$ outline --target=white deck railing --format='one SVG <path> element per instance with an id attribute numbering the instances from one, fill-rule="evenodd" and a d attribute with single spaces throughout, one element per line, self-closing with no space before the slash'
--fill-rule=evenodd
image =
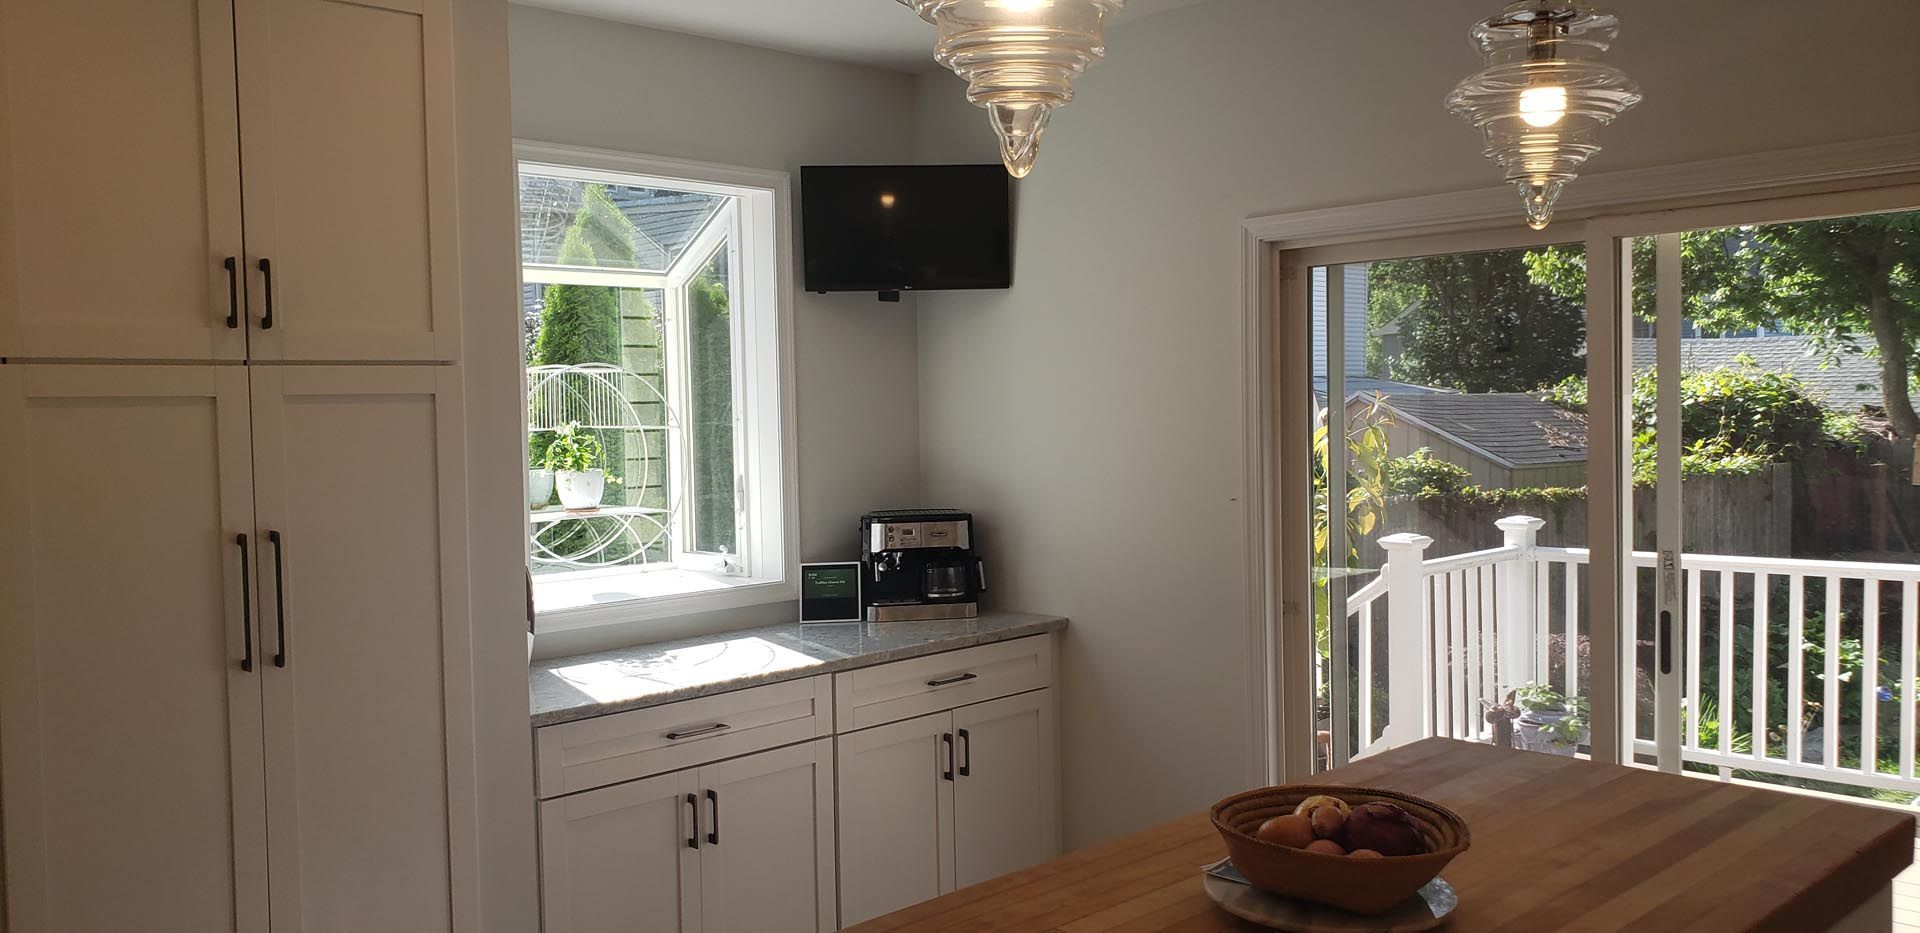
<path id="1" fill-rule="evenodd" d="M 1682 757 L 1709 766 L 1920 793 L 1915 767 L 1917 643 L 1920 626 L 1920 565 L 1683 554 L 1680 568 L 1685 577 Z M 1542 520 L 1519 515 L 1498 522 L 1506 542 L 1499 547 L 1427 560 L 1431 537 L 1402 533 L 1380 539 L 1388 558 L 1379 576 L 1346 596 L 1347 615 L 1355 624 L 1355 660 L 1362 675 L 1355 699 L 1360 754 L 1432 735 L 1484 740 L 1491 737 L 1482 701 L 1494 702 L 1515 683 L 1546 682 L 1567 696 L 1585 695 L 1580 658 L 1587 549 L 1540 547 L 1535 542 Z M 1635 698 L 1622 722 L 1626 747 L 1651 755 L 1655 743 L 1636 734 L 1643 705 L 1652 699 L 1639 693 L 1637 634 L 1625 633 L 1621 697 Z M 1843 735 L 1841 653 L 1845 641 L 1858 640 L 1863 661 L 1859 688 L 1844 691 L 1860 705 L 1858 733 Z M 1637 607 L 1637 586 L 1652 584 L 1655 554 L 1636 551 L 1622 605 Z M 1373 687 L 1375 625 L 1384 612 L 1388 656 L 1384 704 Z M 1736 646 L 1747 646 L 1750 665 L 1745 720 L 1736 723 Z M 1776 580 L 1786 582 L 1786 643 L 1772 646 L 1768 620 L 1782 616 L 1771 597 Z M 1899 618 L 1898 663 L 1880 663 L 1882 626 L 1865 622 Z M 1702 634 L 1711 625 L 1718 631 L 1714 682 L 1702 683 Z M 1785 709 L 1771 710 L 1772 658 L 1785 654 Z M 1877 752 L 1882 735 L 1898 734 L 1898 767 L 1881 769 Z M 1702 743 L 1702 698 L 1711 699 L 1719 722 L 1711 741 Z M 1810 698 L 1804 690 L 1808 663 L 1818 664 L 1819 687 Z M 1766 738 L 1783 725 L 1785 742 L 1776 756 Z M 1717 592 L 1717 609 L 1703 613 L 1703 594 Z M 1862 607 L 1858 618 L 1843 618 L 1843 605 Z M 1843 751 L 1856 750 L 1856 764 L 1843 767 Z M 1809 628 L 1821 630 L 1817 647 L 1806 640 Z M 1744 614 L 1735 595 L 1748 597 Z"/>

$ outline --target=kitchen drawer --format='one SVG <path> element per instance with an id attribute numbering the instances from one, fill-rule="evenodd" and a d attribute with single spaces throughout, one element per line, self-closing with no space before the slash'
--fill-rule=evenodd
<path id="1" fill-rule="evenodd" d="M 833 734 L 831 674 L 819 676 L 735 691 L 536 729 L 538 794 L 541 800 Z"/>
<path id="2" fill-rule="evenodd" d="M 834 674 L 836 730 L 843 733 L 1049 686 L 1053 678 L 1053 638 L 1049 635 L 1037 635 Z"/>

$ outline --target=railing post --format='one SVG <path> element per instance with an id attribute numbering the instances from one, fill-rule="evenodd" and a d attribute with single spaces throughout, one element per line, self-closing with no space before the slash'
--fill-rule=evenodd
<path id="1" fill-rule="evenodd" d="M 1513 688 L 1542 678 L 1543 673 L 1535 670 L 1538 631 L 1536 555 L 1537 533 L 1545 525 L 1543 519 L 1518 514 L 1495 522 L 1504 535 L 1504 545 L 1518 549 L 1519 553 L 1506 566 L 1498 604 L 1498 621 L 1499 630 L 1496 684 L 1503 688 Z"/>
<path id="2" fill-rule="evenodd" d="M 1433 652 L 1428 621 L 1428 603 L 1424 589 L 1424 552 L 1433 542 L 1432 537 L 1411 533 L 1399 533 L 1381 537 L 1378 542 L 1388 555 L 1382 571 L 1388 595 L 1389 696 L 1387 721 L 1380 743 L 1388 748 L 1417 740 L 1427 735 L 1433 692 Z"/>

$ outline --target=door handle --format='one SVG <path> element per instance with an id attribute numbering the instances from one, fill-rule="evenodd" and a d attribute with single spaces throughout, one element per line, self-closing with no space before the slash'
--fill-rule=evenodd
<path id="1" fill-rule="evenodd" d="M 274 310 L 273 283 L 270 259 L 262 258 L 258 260 L 257 266 L 263 277 L 264 311 L 260 326 L 262 330 L 271 330 L 274 325 Z"/>
<path id="2" fill-rule="evenodd" d="M 277 530 L 268 530 L 268 538 L 274 549 L 274 561 L 276 624 L 276 651 L 273 657 L 274 666 L 278 668 L 287 667 L 286 626 L 286 615 L 285 610 L 282 536 Z"/>
<path id="3" fill-rule="evenodd" d="M 1659 614 L 1659 665 L 1661 674 L 1670 674 L 1672 670 L 1672 614 L 1670 610 L 1661 610 Z"/>
<path id="4" fill-rule="evenodd" d="M 962 755 L 957 773 L 961 776 L 970 776 L 971 764 L 971 742 L 969 730 L 963 728 L 956 731 L 959 739 L 963 744 Z"/>
<path id="5" fill-rule="evenodd" d="M 243 637 L 244 653 L 240 668 L 246 672 L 253 672 L 253 645 L 251 611 L 251 577 L 249 557 L 248 536 L 244 533 L 238 533 L 236 537 L 236 543 L 239 549 L 243 596 Z"/>
<path id="6" fill-rule="evenodd" d="M 945 749 L 946 757 L 946 764 L 942 774 L 942 779 L 950 782 L 954 781 L 954 736 L 950 733 L 943 733 L 940 737 Z"/>
<path id="7" fill-rule="evenodd" d="M 940 687 L 977 679 L 978 675 L 972 672 L 968 672 L 952 676 L 925 681 L 927 687 Z"/>
<path id="8" fill-rule="evenodd" d="M 238 266 L 237 257 L 230 257 L 225 258 L 223 265 L 229 280 L 229 313 L 226 320 L 226 326 L 230 329 L 237 329 L 240 325 Z"/>
<path id="9" fill-rule="evenodd" d="M 706 838 L 709 844 L 718 845 L 720 840 L 719 796 L 715 790 L 707 789 L 706 794 L 710 807 L 710 820 L 709 831 Z"/>
<path id="10" fill-rule="evenodd" d="M 685 801 L 689 808 L 689 835 L 686 841 L 687 848 L 694 849 L 699 848 L 698 829 L 698 797 L 690 792 L 685 795 Z"/>

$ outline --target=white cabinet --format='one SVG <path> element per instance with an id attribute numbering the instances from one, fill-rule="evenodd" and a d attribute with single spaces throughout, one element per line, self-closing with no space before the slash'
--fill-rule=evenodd
<path id="1" fill-rule="evenodd" d="M 951 740 L 951 714 L 942 712 L 868 729 L 838 737 L 841 920 L 849 926 L 954 889 L 952 834 L 954 794 L 952 782 L 944 778 Z"/>
<path id="2" fill-rule="evenodd" d="M 364 366 L 360 367 L 252 367 L 255 497 L 262 547 L 256 569 L 261 613 L 273 928 L 275 932 L 404 929 L 424 933 L 460 928 L 472 896 L 473 820 L 464 485 L 457 465 L 465 458 L 457 368 Z"/>
<path id="3" fill-rule="evenodd" d="M 452 360 L 459 352 L 450 0 L 235 0 L 249 305 L 253 309 L 252 358 L 273 360 Z"/>
<path id="4" fill-rule="evenodd" d="M 232 3 L 228 0 L 121 0 L 117 2 L 49 3 L 39 0 L 0 0 L 0 356 L 59 358 L 161 358 L 238 359 L 245 354 L 246 334 L 232 301 L 225 261 L 233 258 L 236 288 L 243 254 Z"/>
<path id="5" fill-rule="evenodd" d="M 841 910 L 843 922 L 853 924 L 1053 857 L 1058 851 L 1056 718 L 1051 689 L 1041 689 L 839 736 L 841 867 Z"/>
<path id="6" fill-rule="evenodd" d="M 833 756 L 831 740 L 821 739 L 704 766 L 547 800 L 540 805 L 544 927 L 546 933 L 634 933 L 638 931 L 680 931 L 686 933 L 812 933 L 835 929 Z"/>
<path id="7" fill-rule="evenodd" d="M 450 0 L 97 0 L 85 3 L 0 0 L 0 358 L 450 361 L 459 344 Z"/>
<path id="8" fill-rule="evenodd" d="M 0 487 L 23 527 L 8 530 L 0 574 L 0 755 L 8 881 L 7 930 L 297 931 L 473 929 L 474 819 L 462 473 L 442 467 L 463 457 L 458 371 L 451 367 L 300 367 L 0 365 Z"/>
<path id="9" fill-rule="evenodd" d="M 0 545 L 0 808 L 4 814 L 6 887 L 0 928 L 23 932 L 60 930 L 265 931 L 267 923 L 266 840 L 258 650 L 245 671 L 250 633 L 249 553 L 237 542 L 254 533 L 245 370 L 238 367 L 53 367 L 0 365 L 0 490 L 8 520 Z"/>

